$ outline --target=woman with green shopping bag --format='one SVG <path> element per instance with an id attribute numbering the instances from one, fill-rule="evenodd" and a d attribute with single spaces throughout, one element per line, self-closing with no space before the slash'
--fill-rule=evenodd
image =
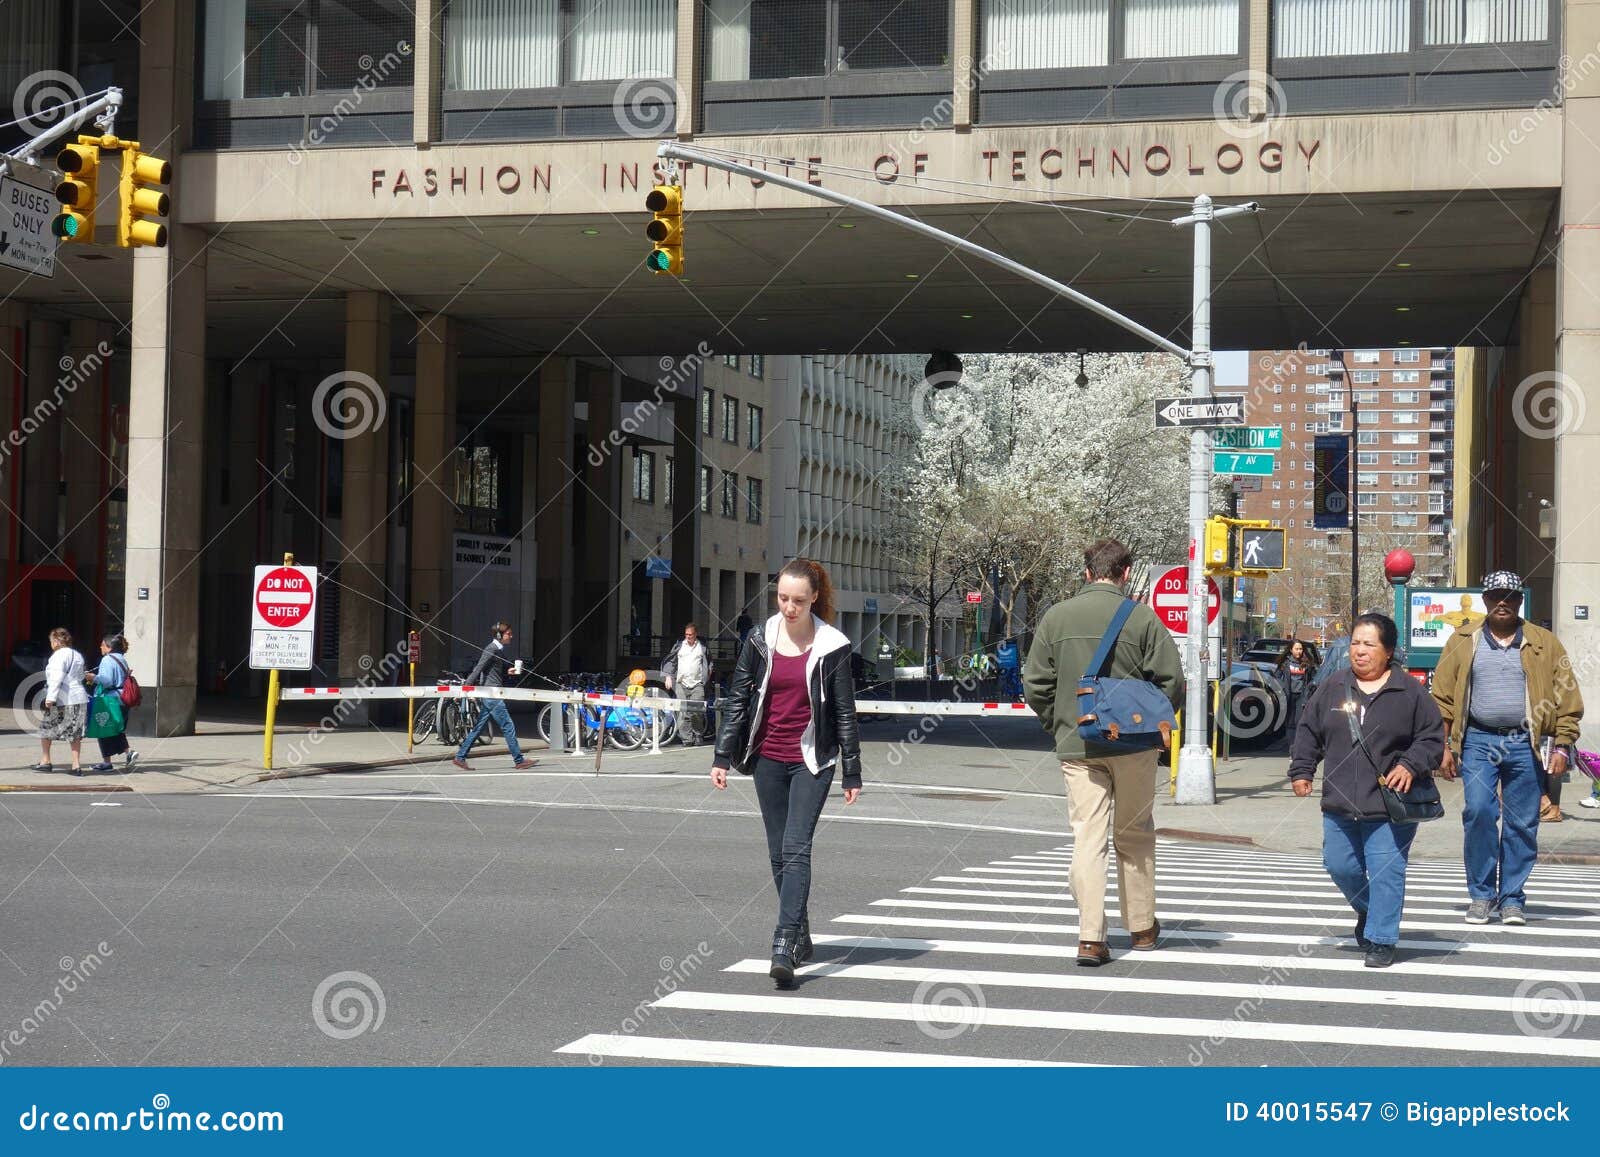
<path id="1" fill-rule="evenodd" d="M 138 758 L 138 752 L 130 749 L 126 735 L 126 719 L 129 709 L 124 706 L 122 689 L 132 673 L 125 659 L 127 641 L 121 634 L 105 635 L 100 645 L 102 660 L 90 680 L 94 689 L 86 735 L 98 740 L 102 760 L 91 769 L 101 773 L 115 770 L 111 760 L 118 754 L 125 755 L 125 771 L 132 771 Z"/>

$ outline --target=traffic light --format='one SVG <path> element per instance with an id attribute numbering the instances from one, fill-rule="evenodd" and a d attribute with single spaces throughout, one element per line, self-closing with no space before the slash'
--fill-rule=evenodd
<path id="1" fill-rule="evenodd" d="M 1232 527 L 1226 519 L 1212 517 L 1205 522 L 1204 545 L 1204 568 L 1209 571 L 1217 571 L 1231 569 L 1231 557 Z"/>
<path id="2" fill-rule="evenodd" d="M 682 275 L 683 269 L 682 191 L 679 186 L 656 185 L 647 196 L 646 207 L 654 216 L 647 228 L 647 236 L 654 246 L 646 261 L 646 267 L 656 274 Z"/>
<path id="3" fill-rule="evenodd" d="M 167 228 L 166 223 L 150 219 L 166 216 L 170 208 L 170 196 L 158 187 L 171 181 L 171 165 L 169 161 L 140 153 L 138 142 L 124 142 L 119 199 L 118 245 L 125 248 L 146 246 L 163 247 L 167 244 Z"/>
<path id="4" fill-rule="evenodd" d="M 78 143 L 64 146 L 56 158 L 56 165 L 64 176 L 54 192 L 62 208 L 50 223 L 53 236 L 67 242 L 93 243 L 94 237 L 99 157 L 98 145 Z"/>

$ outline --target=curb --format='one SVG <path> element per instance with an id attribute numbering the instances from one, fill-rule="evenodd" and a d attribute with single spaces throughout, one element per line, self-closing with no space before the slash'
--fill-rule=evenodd
<path id="1" fill-rule="evenodd" d="M 1256 840 L 1249 836 L 1212 833 L 1170 828 L 1158 828 L 1155 832 L 1156 836 L 1170 839 L 1206 843 L 1217 843 L 1238 846 L 1259 847 Z"/>
<path id="2" fill-rule="evenodd" d="M 131 786 L 123 785 L 69 784 L 41 784 L 37 785 L 15 784 L 0 785 L 0 793 L 9 792 L 79 793 L 130 792 L 134 790 Z"/>

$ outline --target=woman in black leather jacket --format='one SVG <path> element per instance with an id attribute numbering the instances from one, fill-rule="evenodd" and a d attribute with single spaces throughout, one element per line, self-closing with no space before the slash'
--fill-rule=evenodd
<path id="1" fill-rule="evenodd" d="M 779 897 L 779 916 L 773 942 L 770 976 L 784 989 L 792 985 L 795 969 L 811 958 L 813 951 L 807 914 L 813 835 L 837 768 L 848 804 L 854 804 L 861 791 L 860 751 L 848 638 L 826 621 L 832 617 L 832 588 L 825 570 L 817 562 L 803 558 L 793 560 L 778 573 L 778 613 L 746 637 L 729 690 L 719 703 L 721 718 L 711 775 L 715 788 L 726 789 L 728 768 L 752 775 L 766 832 L 773 879 Z"/>

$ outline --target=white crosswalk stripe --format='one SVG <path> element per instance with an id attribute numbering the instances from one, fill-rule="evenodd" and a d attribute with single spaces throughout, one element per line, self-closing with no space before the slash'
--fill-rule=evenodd
<path id="1" fill-rule="evenodd" d="M 650 1002 L 649 1031 L 590 1033 L 557 1051 L 601 1062 L 820 1066 L 1054 1064 L 1364 1065 L 1537 1063 L 1538 1058 L 1600 1065 L 1600 869 L 1540 866 L 1530 882 L 1527 926 L 1465 925 L 1465 885 L 1459 864 L 1413 864 L 1395 965 L 1387 970 L 1366 969 L 1352 938 L 1353 914 L 1315 857 L 1162 841 L 1158 849 L 1157 910 L 1164 934 L 1156 951 L 1132 952 L 1118 922 L 1115 871 L 1108 893 L 1113 962 L 1095 970 L 1076 966 L 1077 910 L 1068 887 L 1071 846 L 1038 849 L 932 876 L 816 928 L 817 959 L 799 970 L 795 992 L 773 991 L 766 959 L 751 955 Z"/>

